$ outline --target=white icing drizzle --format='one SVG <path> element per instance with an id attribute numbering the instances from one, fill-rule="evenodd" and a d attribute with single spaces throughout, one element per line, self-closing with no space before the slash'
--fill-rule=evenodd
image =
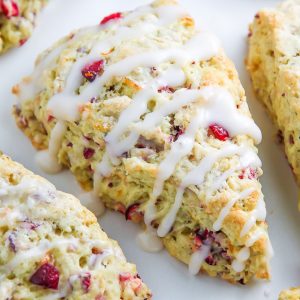
<path id="1" fill-rule="evenodd" d="M 74 121 L 78 119 L 79 115 L 78 109 L 79 105 L 91 99 L 101 91 L 104 85 L 109 82 L 115 77 L 127 75 L 135 69 L 139 67 L 151 67 L 170 60 L 176 61 L 177 65 L 182 66 L 194 60 L 205 60 L 216 54 L 219 48 L 219 45 L 214 38 L 206 33 L 198 33 L 182 47 L 158 50 L 150 52 L 142 53 L 127 57 L 117 62 L 106 67 L 103 74 L 92 82 L 77 96 L 72 89 L 71 95 L 66 94 L 63 92 L 55 95 L 49 100 L 48 107 L 57 118 L 63 118 L 69 121 Z M 69 100 L 65 98 L 71 98 Z"/>
<path id="2" fill-rule="evenodd" d="M 214 223 L 213 225 L 213 229 L 216 231 L 218 231 L 222 228 L 222 224 L 227 215 L 229 214 L 231 209 L 238 200 L 248 198 L 255 190 L 256 189 L 251 187 L 243 191 L 236 196 L 234 197 L 230 200 L 228 202 L 222 209 L 217 219 Z"/>
<path id="3" fill-rule="evenodd" d="M 39 165 L 41 169 L 48 173 L 53 174 L 59 172 L 61 169 L 61 165 L 58 163 L 57 158 L 58 152 L 60 148 L 66 129 L 66 127 L 65 122 L 61 121 L 58 121 L 54 127 L 51 132 L 49 143 L 49 147 L 48 150 L 44 150 L 37 153 L 36 160 L 37 164 Z"/>
<path id="4" fill-rule="evenodd" d="M 255 168 L 260 167 L 261 167 L 261 162 L 259 158 L 255 152 L 249 150 L 242 154 L 241 155 L 239 164 L 231 168 L 223 173 L 223 174 L 216 178 L 209 188 L 208 188 L 206 192 L 206 197 L 208 201 L 211 198 L 213 193 L 224 185 L 229 177 L 230 177 L 235 173 L 243 169 L 250 167 L 250 166 Z"/>
<path id="5" fill-rule="evenodd" d="M 137 238 L 137 242 L 140 247 L 145 251 L 150 252 L 158 252 L 162 250 L 163 248 L 163 244 L 159 237 L 157 237 L 156 231 L 152 228 L 151 227 L 147 227 L 146 230 L 138 234 Z"/>
<path id="6" fill-rule="evenodd" d="M 177 191 L 174 203 L 170 210 L 163 219 L 160 225 L 158 231 L 161 237 L 166 235 L 170 231 L 171 227 L 175 220 L 178 211 L 181 206 L 183 198 L 183 195 L 185 188 L 191 185 L 201 185 L 203 182 L 206 174 L 211 170 L 213 166 L 219 159 L 238 154 L 244 153 L 247 149 L 243 147 L 239 147 L 232 144 L 228 144 L 222 148 L 211 153 L 204 157 L 198 166 L 193 169 L 184 177 Z M 152 200 L 147 207 L 145 213 L 145 219 L 147 223 L 151 222 L 156 215 L 155 203 Z"/>
<path id="7" fill-rule="evenodd" d="M 0 266 L 0 270 L 5 273 L 9 272 L 15 268 L 20 264 L 28 259 L 32 259 L 33 258 L 37 259 L 44 256 L 46 252 L 54 248 L 73 245 L 77 246 L 79 242 L 77 239 L 73 238 L 68 239 L 66 238 L 61 238 L 63 239 L 58 239 L 52 242 L 45 240 L 39 242 L 39 245 L 28 250 L 23 251 L 19 251 L 8 263 L 2 266 Z"/>
<path id="8" fill-rule="evenodd" d="M 247 220 L 247 221 L 244 225 L 240 233 L 240 237 L 242 237 L 246 235 L 256 223 L 256 221 L 264 221 L 266 217 L 266 210 L 265 203 L 263 199 L 263 196 L 260 194 L 257 205 L 253 211 L 249 213 L 251 214 L 250 215 Z"/>
<path id="9" fill-rule="evenodd" d="M 195 251 L 191 256 L 189 264 L 189 271 L 192 275 L 196 275 L 200 271 L 202 264 L 205 259 L 209 254 L 210 250 L 210 246 L 206 245 L 202 245 L 199 250 Z"/>
<path id="10" fill-rule="evenodd" d="M 232 268 L 237 272 L 241 272 L 244 270 L 245 266 L 245 261 L 247 261 L 250 256 L 250 249 L 247 247 L 243 247 L 238 253 L 235 260 L 233 260 L 232 264 Z"/>
<path id="11" fill-rule="evenodd" d="M 34 71 L 30 77 L 24 79 L 20 85 L 20 93 L 18 96 L 19 102 L 22 103 L 27 101 L 31 99 L 38 93 L 43 89 L 42 81 L 44 70 L 49 69 L 50 65 L 55 64 L 58 58 L 63 51 L 65 49 L 72 43 L 76 40 L 80 39 L 84 34 L 95 32 L 98 28 L 95 26 L 92 27 L 84 28 L 79 30 L 75 32 L 73 38 L 62 44 L 53 48 L 47 53 L 43 54 L 43 56 L 39 58 L 39 60 L 36 64 Z"/>
<path id="12" fill-rule="evenodd" d="M 83 205 L 88 209 L 94 213 L 96 217 L 100 217 L 105 211 L 105 208 L 102 201 L 99 201 L 99 197 L 93 192 L 88 192 L 90 193 L 83 193 L 78 196 L 79 200 L 80 200 L 82 205 Z"/>

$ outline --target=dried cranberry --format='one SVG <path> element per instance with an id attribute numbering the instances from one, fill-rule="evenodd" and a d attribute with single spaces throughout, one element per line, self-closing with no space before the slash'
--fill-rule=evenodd
<path id="1" fill-rule="evenodd" d="M 19 8 L 17 3 L 13 0 L 0 0 L 0 7 L 4 15 L 8 18 L 19 16 Z"/>
<path id="2" fill-rule="evenodd" d="M 213 256 L 212 255 L 208 255 L 210 256 L 206 257 L 205 262 L 210 265 L 216 265 L 216 262 Z"/>
<path id="3" fill-rule="evenodd" d="M 105 17 L 101 20 L 100 25 L 103 25 L 107 23 L 112 20 L 116 20 L 122 18 L 122 13 L 118 12 L 114 13 Z"/>
<path id="4" fill-rule="evenodd" d="M 184 134 L 185 131 L 184 130 L 181 126 L 174 126 L 171 132 L 170 141 L 170 142 L 174 142 L 178 139 L 180 135 Z"/>
<path id="5" fill-rule="evenodd" d="M 30 280 L 31 283 L 45 287 L 45 288 L 56 289 L 58 288 L 59 278 L 59 272 L 55 266 L 49 263 L 44 263 L 46 264 L 41 265 L 31 277 Z"/>
<path id="6" fill-rule="evenodd" d="M 175 89 L 171 87 L 167 86 L 162 86 L 164 87 L 160 87 L 158 90 L 159 93 L 165 92 L 170 93 L 174 93 L 175 91 Z"/>
<path id="7" fill-rule="evenodd" d="M 94 149 L 90 148 L 84 148 L 83 153 L 83 155 L 85 159 L 89 159 L 94 155 L 95 151 Z"/>
<path id="8" fill-rule="evenodd" d="M 126 281 L 131 279 L 132 277 L 131 273 L 127 272 L 122 272 L 124 273 L 120 273 L 119 276 L 119 281 L 122 282 Z"/>
<path id="9" fill-rule="evenodd" d="M 248 175 L 248 179 L 253 179 L 257 178 L 257 173 L 255 169 L 251 168 L 249 168 Z M 244 179 L 245 177 L 246 170 L 242 170 L 241 174 L 239 176 L 240 179 Z"/>
<path id="10" fill-rule="evenodd" d="M 89 273 L 85 273 L 85 274 L 80 276 L 81 278 L 81 283 L 83 290 L 87 293 L 89 290 L 91 283 L 91 274 Z"/>
<path id="11" fill-rule="evenodd" d="M 55 119 L 55 117 L 51 115 L 48 115 L 47 121 L 50 122 L 54 119 Z"/>
<path id="12" fill-rule="evenodd" d="M 127 213 L 126 212 L 126 207 L 121 203 L 117 203 L 114 207 L 114 209 L 123 214 Z"/>
<path id="13" fill-rule="evenodd" d="M 216 139 L 218 139 L 222 141 L 226 141 L 229 137 L 229 134 L 227 130 L 220 125 L 216 124 L 213 124 L 209 126 L 208 133 L 209 136 L 213 135 Z"/>
<path id="14" fill-rule="evenodd" d="M 202 245 L 202 241 L 200 237 L 196 234 L 194 238 L 194 246 L 195 250 L 201 249 L 200 248 Z"/>
<path id="15" fill-rule="evenodd" d="M 130 206 L 129 206 L 126 211 L 125 214 L 125 218 L 126 220 L 130 220 L 137 223 L 142 221 L 143 217 L 143 213 L 140 211 L 139 210 L 139 204 L 134 204 Z"/>
<path id="16" fill-rule="evenodd" d="M 30 219 L 26 219 L 23 221 L 22 228 L 24 228 L 30 230 L 34 230 L 41 225 L 39 224 L 37 224 L 29 220 Z"/>
<path id="17" fill-rule="evenodd" d="M 99 60 L 87 65 L 81 70 L 82 76 L 88 80 L 89 82 L 93 82 L 96 78 L 96 76 L 102 72 L 104 67 L 104 60 Z"/>
<path id="18" fill-rule="evenodd" d="M 22 38 L 19 42 L 19 46 L 20 46 L 24 45 L 27 41 L 29 39 L 25 38 L 23 40 Z"/>
<path id="19" fill-rule="evenodd" d="M 16 240 L 16 233 L 14 232 L 12 232 L 9 236 L 8 238 L 9 244 L 10 249 L 14 252 L 16 253 L 17 252 L 16 249 L 15 238 Z"/>

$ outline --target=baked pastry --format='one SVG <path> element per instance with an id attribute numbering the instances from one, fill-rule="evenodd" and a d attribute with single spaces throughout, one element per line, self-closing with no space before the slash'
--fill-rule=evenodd
<path id="1" fill-rule="evenodd" d="M 282 291 L 279 296 L 279 300 L 299 300 L 300 298 L 300 288 L 290 288 L 292 289 Z"/>
<path id="2" fill-rule="evenodd" d="M 5 52 L 10 48 L 23 45 L 28 39 L 32 33 L 35 23 L 36 16 L 45 4 L 46 4 L 47 0 L 0 0 L 0 54 Z"/>
<path id="3" fill-rule="evenodd" d="M 39 152 L 37 159 L 42 167 L 51 172 L 58 171 L 61 166 L 69 167 L 83 187 L 100 197 L 106 206 L 124 213 L 127 220 L 145 223 L 146 231 L 137 237 L 139 244 L 148 251 L 159 251 L 164 243 L 169 253 L 190 266 L 190 271 L 195 274 L 202 270 L 213 276 L 218 276 L 229 281 L 245 284 L 253 277 L 268 279 L 270 275 L 268 265 L 270 246 L 265 219 L 265 206 L 258 178 L 262 173 L 255 143 L 260 142 L 261 134 L 250 115 L 244 92 L 233 64 L 225 55 L 216 38 L 208 33 L 196 30 L 193 19 L 172 0 L 160 0 L 131 12 L 123 13 L 118 12 L 104 18 L 96 27 L 86 28 L 71 34 L 46 51 L 38 58 L 34 73 L 12 89 L 21 102 L 13 109 L 17 124 L 31 140 L 36 149 L 49 149 Z"/>
<path id="4" fill-rule="evenodd" d="M 274 9 L 263 10 L 256 14 L 253 22 L 250 26 L 249 41 L 249 51 L 247 61 L 247 67 L 250 73 L 256 95 L 266 106 L 271 116 L 279 130 L 279 135 L 283 140 L 287 157 L 298 184 L 300 186 L 300 105 L 299 90 L 300 68 L 299 49 L 300 51 L 300 22 L 299 18 L 300 8 L 300 0 L 288 0 L 280 4 Z"/>
<path id="5" fill-rule="evenodd" d="M 151 299 L 150 291 L 138 276 L 135 265 L 127 262 L 117 242 L 110 240 L 100 227 L 94 215 L 80 204 L 79 200 L 72 196 L 56 190 L 54 186 L 44 179 L 27 170 L 4 155 L 0 155 L 0 213 L 1 217 L 0 230 L 1 234 L 0 241 L 1 245 L 0 256 L 0 299 L 81 299 L 111 300 L 120 299 L 144 300 Z"/>

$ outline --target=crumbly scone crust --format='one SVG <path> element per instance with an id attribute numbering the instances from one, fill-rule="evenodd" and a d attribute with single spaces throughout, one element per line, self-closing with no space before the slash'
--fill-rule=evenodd
<path id="1" fill-rule="evenodd" d="M 0 54 L 4 53 L 9 49 L 13 47 L 20 46 L 26 42 L 31 35 L 35 25 L 35 20 L 37 15 L 43 7 L 47 2 L 49 0 L 13 0 L 18 6 L 19 11 L 19 15 L 7 18 L 0 9 Z"/>
<path id="2" fill-rule="evenodd" d="M 299 94 L 300 64 L 299 54 L 300 48 L 300 23 L 299 19 L 300 7 L 300 0 L 289 0 L 284 2 L 274 9 L 262 10 L 256 14 L 253 22 L 250 26 L 249 39 L 249 51 L 246 64 L 252 79 L 254 90 L 257 96 L 266 106 L 274 122 L 278 126 L 279 134 L 283 137 L 286 154 L 292 170 L 299 185 L 300 185 L 300 98 Z"/>
<path id="3" fill-rule="evenodd" d="M 300 298 L 300 289 L 299 287 L 297 288 L 292 288 L 288 290 L 285 290 L 280 293 L 279 298 L 278 300 L 299 300 Z"/>
<path id="4" fill-rule="evenodd" d="M 236 203 L 224 221 L 222 228 L 216 235 L 218 242 L 216 249 L 216 262 L 203 264 L 202 270 L 213 276 L 219 276 L 231 282 L 246 283 L 253 277 L 266 279 L 270 278 L 267 255 L 268 241 L 267 235 L 262 235 L 251 248 L 250 256 L 242 272 L 236 272 L 230 265 L 234 257 L 245 244 L 250 235 L 258 229 L 267 233 L 267 224 L 263 221 L 257 221 L 250 232 L 240 239 L 240 233 L 252 211 L 262 197 L 260 183 L 255 179 L 245 178 L 237 171 L 229 178 L 224 187 L 217 191 L 211 202 L 206 202 L 206 193 L 197 187 L 191 187 L 185 191 L 183 202 L 171 231 L 162 241 L 169 252 L 183 262 L 188 263 L 193 252 L 195 234 L 197 230 L 211 229 L 221 210 L 238 191 L 253 188 L 253 193 L 246 199 L 242 199 Z M 105 146 L 104 137 L 113 128 L 121 113 L 130 103 L 141 86 L 170 66 L 170 61 L 151 69 L 139 68 L 126 76 L 112 79 L 102 90 L 96 101 L 91 101 L 82 105 L 80 121 L 67 122 L 67 128 L 58 155 L 59 162 L 70 169 L 84 188 L 89 191 L 92 187 L 94 170 L 104 154 Z M 124 213 L 134 204 L 138 204 L 140 213 L 143 213 L 153 187 L 159 164 L 170 149 L 170 143 L 167 137 L 172 137 L 176 128 L 186 128 L 192 116 L 192 111 L 198 104 L 191 104 L 171 116 L 167 116 L 155 132 L 143 133 L 144 137 L 141 141 L 141 145 L 137 145 L 122 157 L 121 164 L 115 167 L 111 176 L 102 179 L 100 183 L 100 196 L 106 206 Z M 43 72 L 42 84 L 45 89 L 15 108 L 14 113 L 17 124 L 31 140 L 36 149 L 47 149 L 50 134 L 56 122 L 47 109 L 47 103 L 52 95 L 62 90 L 73 62 L 88 53 L 92 39 L 102 39 L 112 33 L 109 28 L 97 33 L 87 33 L 72 42 L 73 33 L 59 42 L 51 49 L 43 53 L 37 60 L 37 66 L 54 49 L 67 45 L 57 59 L 55 64 Z M 197 88 L 214 85 L 223 87 L 231 93 L 241 114 L 250 116 L 244 92 L 234 66 L 221 49 L 217 55 L 208 60 L 187 65 L 183 70 L 187 78 L 184 88 Z M 129 43 L 122 43 L 115 49 L 105 54 L 106 64 L 112 64 L 131 54 L 181 45 L 195 34 L 194 21 L 187 15 L 169 26 L 163 27 L 154 35 L 145 35 L 144 39 L 134 39 Z M 173 203 L 177 187 L 185 172 L 195 165 L 212 149 L 223 147 L 222 142 L 209 136 L 206 128 L 201 128 L 198 133 L 192 153 L 178 164 L 174 173 L 164 184 L 164 189 L 156 204 L 158 214 L 152 225 L 156 228 Z M 205 185 L 210 186 L 216 176 L 238 163 L 238 157 L 223 158 L 216 163 L 212 172 L 207 176 Z M 234 136 L 231 141 L 238 145 L 245 144 L 256 152 L 253 140 L 246 135 Z M 156 1 L 152 6 L 157 7 L 167 4 L 174 4 L 176 1 Z M 140 19 L 132 20 L 132 26 L 141 26 L 144 21 Z M 163 93 L 160 99 L 156 99 L 152 104 L 163 103 L 167 94 Z M 22 84 L 14 87 L 14 93 L 18 95 L 22 93 Z M 85 149 L 92 149 L 90 157 L 84 158 Z M 256 177 L 262 175 L 262 169 L 256 168 Z M 83 81 L 78 93 L 89 83 Z M 147 18 L 154 18 L 150 13 Z"/>
<path id="5" fill-rule="evenodd" d="M 118 299 L 151 299 L 151 294 L 147 287 L 137 276 L 136 266 L 127 262 L 117 242 L 110 240 L 100 227 L 95 216 L 84 207 L 80 203 L 74 196 L 57 191 L 54 186 L 44 179 L 34 174 L 4 155 L 0 155 L 0 209 L 1 221 L 0 230 L 1 234 L 0 239 L 1 246 L 0 253 L 0 299 L 43 299 L 47 296 L 68 299 L 72 300 L 81 299 L 113 300 Z M 30 278 L 39 267 L 48 262 L 59 270 L 59 282 L 58 289 L 51 289 L 31 283 Z M 89 283 L 81 281 L 84 277 L 89 277 Z M 42 246 L 48 243 L 51 246 Z"/>

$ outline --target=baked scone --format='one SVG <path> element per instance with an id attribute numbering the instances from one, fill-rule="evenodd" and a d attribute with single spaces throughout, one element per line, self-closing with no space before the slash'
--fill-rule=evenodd
<path id="1" fill-rule="evenodd" d="M 266 106 L 270 114 L 279 130 L 279 134 L 283 139 L 287 157 L 298 184 L 300 186 L 300 98 L 299 94 L 300 66 L 300 22 L 299 18 L 300 10 L 300 0 L 288 0 L 280 4 L 274 9 L 265 9 L 256 14 L 253 22 L 250 26 L 249 41 L 249 51 L 247 60 L 247 64 L 252 80 L 254 89 L 257 96 Z"/>
<path id="2" fill-rule="evenodd" d="M 5 52 L 10 48 L 23 45 L 28 39 L 32 33 L 35 23 L 36 16 L 48 0 L 0 0 L 0 54 Z"/>
<path id="3" fill-rule="evenodd" d="M 51 172 L 58 171 L 61 166 L 69 167 L 86 191 L 93 190 L 92 197 L 99 196 L 106 206 L 125 214 L 126 219 L 144 223 L 146 230 L 139 235 L 138 243 L 148 251 L 159 251 L 163 244 L 172 255 L 189 265 L 191 273 L 196 274 L 200 269 L 212 276 L 218 276 L 229 281 L 245 284 L 253 277 L 268 279 L 270 275 L 268 265 L 270 246 L 265 219 L 266 210 L 258 178 L 262 173 L 255 143 L 260 143 L 261 133 L 250 116 L 244 92 L 233 64 L 225 55 L 216 38 L 208 33 L 196 30 L 193 19 L 173 0 L 160 0 L 131 12 L 122 13 L 118 12 L 104 18 L 99 25 L 72 33 L 38 57 L 34 73 L 12 89 L 21 100 L 14 110 L 15 120 L 37 149 L 49 149 L 39 152 L 37 159 L 42 167 Z"/>
<path id="4" fill-rule="evenodd" d="M 100 227 L 94 215 L 80 204 L 75 197 L 56 190 L 54 186 L 44 179 L 34 174 L 5 156 L 0 154 L 0 245 L 0 300 L 15 299 L 41 299 L 104 300 L 129 299 L 140 300 L 151 299 L 151 293 L 138 276 L 135 265 L 127 262 L 117 242 L 110 240 Z"/>
<path id="5" fill-rule="evenodd" d="M 292 289 L 282 291 L 279 296 L 279 300 L 300 300 L 300 288 L 290 288 Z"/>

